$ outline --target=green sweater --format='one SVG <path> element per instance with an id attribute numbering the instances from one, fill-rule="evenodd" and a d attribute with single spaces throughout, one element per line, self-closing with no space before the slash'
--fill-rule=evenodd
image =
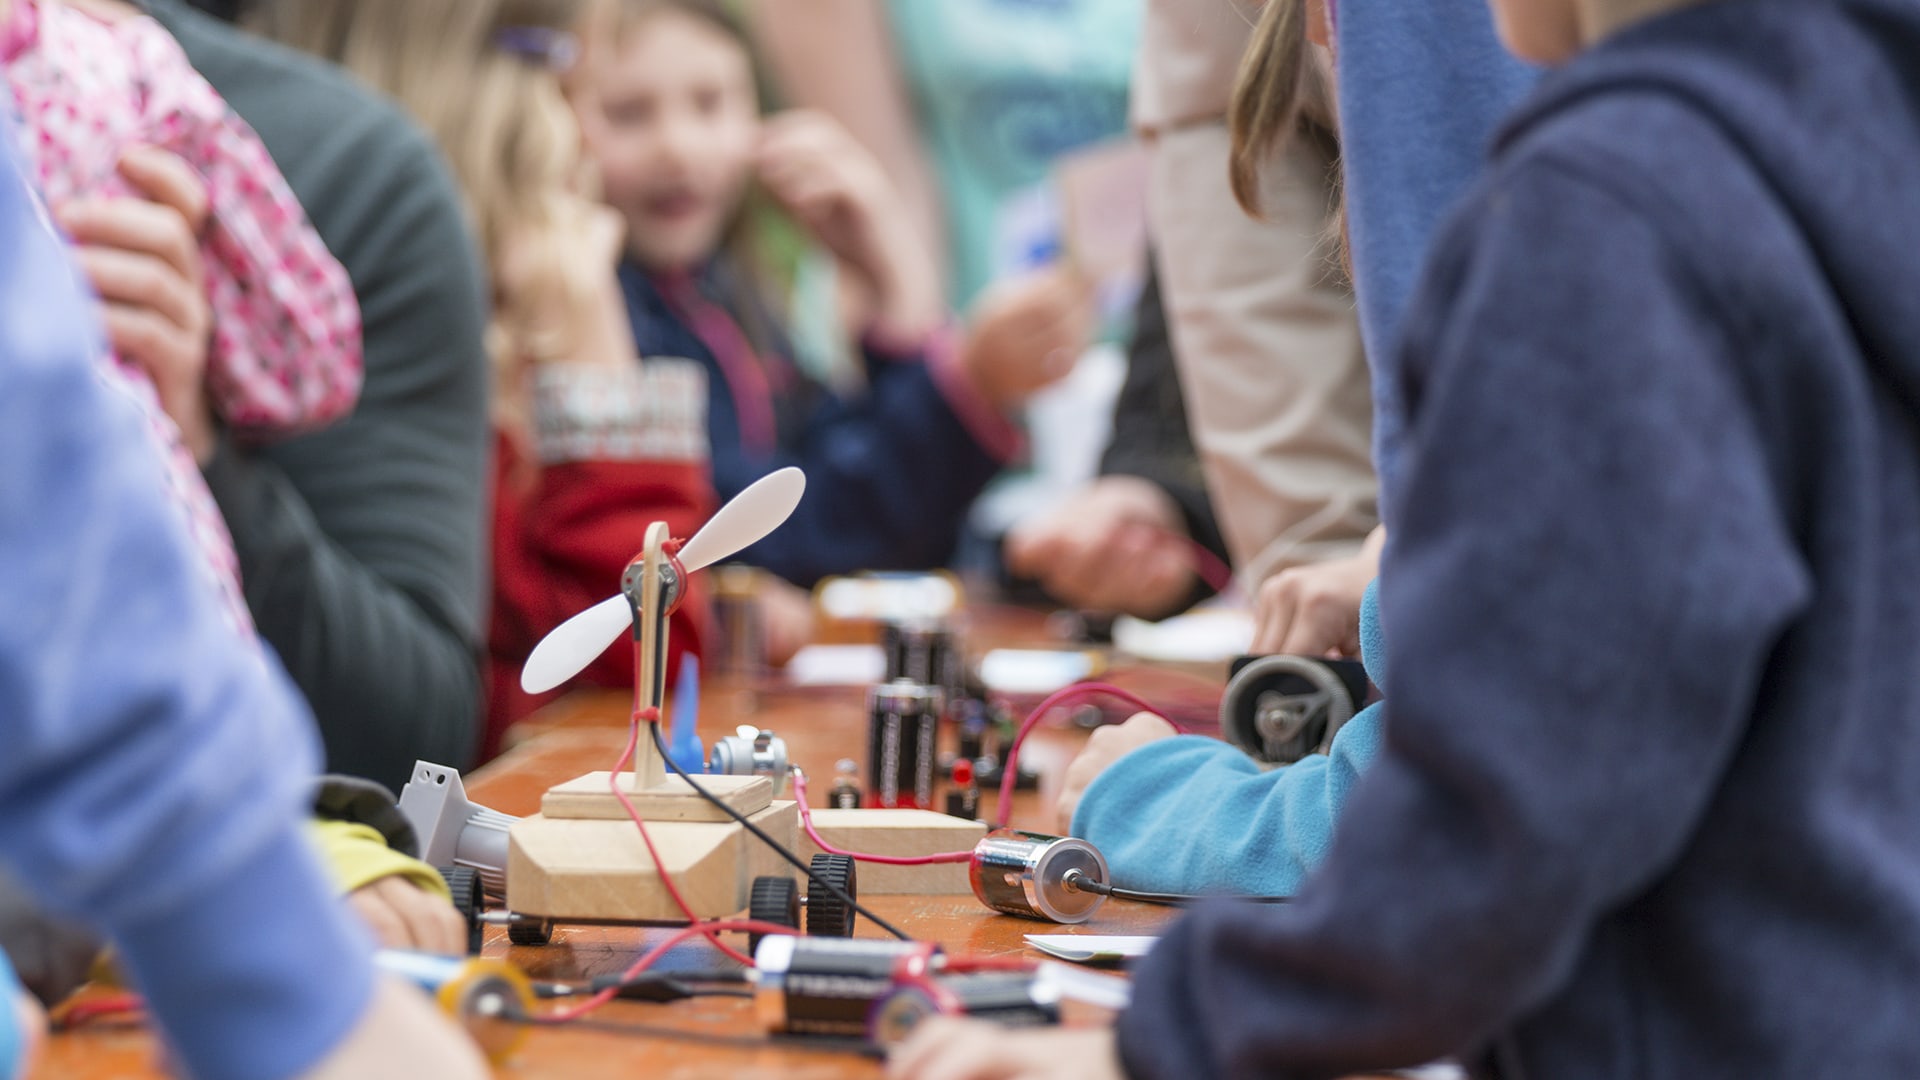
<path id="1" fill-rule="evenodd" d="M 259 134 L 321 236 L 352 278 L 364 321 L 365 385 L 358 409 L 348 420 L 318 433 L 257 449 L 227 443 L 205 474 L 234 536 L 247 602 L 263 637 L 276 649 L 319 720 L 329 770 L 368 777 L 399 788 L 416 758 L 465 767 L 475 746 L 485 602 L 486 473 L 489 448 L 484 277 L 452 181 L 433 144 L 401 111 L 326 64 L 248 35 L 172 0 L 150 0 L 149 9 L 183 46 L 193 64 Z"/>

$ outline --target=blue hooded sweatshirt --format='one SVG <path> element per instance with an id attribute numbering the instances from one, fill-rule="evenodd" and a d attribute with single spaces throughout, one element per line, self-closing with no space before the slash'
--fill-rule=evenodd
<path id="1" fill-rule="evenodd" d="M 1920 610 L 1920 205 L 1920 7 L 1911 0 L 1719 0 L 1629 26 L 1550 79 L 1498 141 L 1491 169 L 1437 241 L 1399 351 L 1405 481 L 1395 492 L 1379 602 L 1390 655 L 1383 749 L 1348 798 L 1329 858 L 1282 911 L 1216 903 L 1177 923 L 1136 973 L 1134 1004 L 1117 1026 L 1121 1056 L 1133 1077 L 1336 1077 L 1457 1054 L 1483 1078 L 1920 1077 L 1920 680 L 1913 679 Z"/>

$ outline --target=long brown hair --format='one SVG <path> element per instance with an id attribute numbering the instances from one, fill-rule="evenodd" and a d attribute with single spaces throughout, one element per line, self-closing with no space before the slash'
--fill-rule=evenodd
<path id="1" fill-rule="evenodd" d="M 532 358 L 564 352 L 573 328 L 542 324 L 550 312 L 576 310 L 575 303 L 598 285 L 599 267 L 585 266 L 574 249 L 590 209 L 578 128 L 556 72 L 500 47 L 502 30 L 574 32 L 591 0 L 270 0 L 255 13 L 252 23 L 269 37 L 338 63 L 375 88 L 395 98 L 432 133 L 452 166 L 492 277 L 494 310 L 488 338 L 495 371 L 495 417 L 511 435 L 525 426 L 524 367 Z"/>
<path id="2" fill-rule="evenodd" d="M 1259 188 L 1262 166 L 1284 147 L 1288 139 L 1302 136 L 1323 141 L 1331 153 L 1338 149 L 1331 90 L 1308 39 L 1307 0 L 1267 0 L 1239 68 L 1228 113 L 1231 141 L 1228 173 L 1233 194 L 1247 214 L 1261 217 Z"/>

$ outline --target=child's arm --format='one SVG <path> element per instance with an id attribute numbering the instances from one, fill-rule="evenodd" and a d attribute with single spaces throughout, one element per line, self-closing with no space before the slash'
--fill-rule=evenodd
<path id="1" fill-rule="evenodd" d="M 243 435 L 281 437 L 324 426 L 348 414 L 358 398 L 362 376 L 361 318 L 351 280 L 308 223 L 303 209 L 261 141 L 191 66 L 169 34 L 147 19 L 132 19 L 115 28 L 136 54 L 152 89 L 147 105 L 149 130 L 159 135 L 158 144 L 191 162 L 206 183 L 208 205 L 205 251 L 206 288 L 213 315 L 207 366 L 207 388 L 225 424 Z"/>
<path id="2" fill-rule="evenodd" d="M 284 681 L 271 675 L 260 653 L 235 637 L 195 567 L 184 527 L 132 404 L 100 382 L 93 359 L 99 352 L 63 250 L 36 224 L 19 180 L 0 174 L 0 208 L 10 242 L 0 254 L 0 457 L 9 478 L 0 489 L 0 603 L 0 686 L 7 750 L 0 757 L 0 857 L 48 903 L 110 930 L 179 1054 L 196 1076 L 279 1077 L 311 1066 L 358 1021 L 373 989 L 369 942 L 350 925 L 299 832 L 315 749 L 310 725 Z"/>
<path id="3" fill-rule="evenodd" d="M 1356 714 L 1336 735 L 1328 755 L 1312 755 L 1288 766 L 1266 770 L 1238 748 L 1209 737 L 1187 736 L 1158 741 L 1130 752 L 1104 771 L 1088 788 L 1073 816 L 1071 834 L 1091 841 L 1105 856 L 1117 883 L 1129 889 L 1188 894 L 1230 892 L 1252 895 L 1291 895 L 1326 856 L 1342 807 L 1355 782 L 1377 754 L 1382 737 L 1379 705 Z"/>

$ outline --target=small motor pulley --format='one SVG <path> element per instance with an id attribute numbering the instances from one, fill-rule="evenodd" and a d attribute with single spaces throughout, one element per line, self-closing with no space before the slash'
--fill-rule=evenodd
<path id="1" fill-rule="evenodd" d="M 716 741 L 711 751 L 708 771 L 718 775 L 767 776 L 773 782 L 776 793 L 783 791 L 789 772 L 788 748 L 785 740 L 770 730 L 742 725 L 734 735 L 725 736 Z"/>
<path id="2" fill-rule="evenodd" d="M 1220 704 L 1220 723 L 1225 739 L 1261 762 L 1288 765 L 1314 753 L 1326 753 L 1339 729 L 1352 718 L 1368 693 L 1365 670 L 1358 662 L 1285 655 L 1268 655 L 1237 660 Z"/>

